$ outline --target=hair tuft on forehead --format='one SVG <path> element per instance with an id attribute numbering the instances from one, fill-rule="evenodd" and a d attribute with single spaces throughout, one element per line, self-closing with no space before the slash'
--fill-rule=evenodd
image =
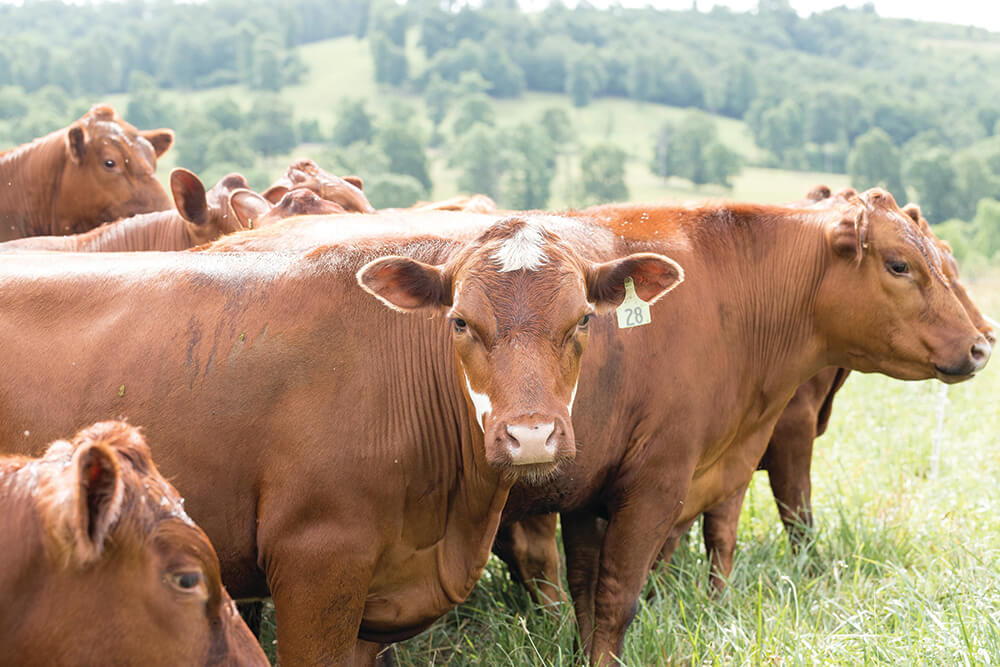
<path id="1" fill-rule="evenodd" d="M 482 242 L 496 240 L 500 242 L 499 248 L 491 255 L 497 263 L 499 272 L 512 272 L 522 270 L 535 271 L 550 260 L 544 248 L 548 240 L 546 232 L 537 222 L 516 218 L 510 218 L 497 223 L 479 238 Z"/>

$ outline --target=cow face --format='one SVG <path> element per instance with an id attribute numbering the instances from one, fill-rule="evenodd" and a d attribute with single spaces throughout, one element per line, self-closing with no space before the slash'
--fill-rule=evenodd
<path id="1" fill-rule="evenodd" d="M 943 273 L 948 280 L 952 290 L 966 311 L 972 323 L 984 336 L 991 347 L 996 345 L 997 338 L 997 324 L 983 313 L 972 300 L 960 279 L 958 273 L 958 266 L 951 247 L 946 241 L 936 238 L 928 222 L 922 215 L 920 208 L 914 204 L 909 204 L 902 209 L 914 222 L 918 224 L 921 230 L 938 248 L 942 262 Z"/>
<path id="2" fill-rule="evenodd" d="M 55 215 L 57 228 L 50 233 L 57 235 L 84 232 L 103 223 L 138 214 L 171 209 L 170 199 L 155 175 L 157 158 L 169 149 L 173 141 L 173 131 L 164 129 L 141 132 L 126 122 L 110 106 L 98 105 L 69 127 L 66 134 L 67 158 L 58 194 Z"/>
<path id="3" fill-rule="evenodd" d="M 238 191 L 246 190 L 249 186 L 245 178 L 237 173 L 231 173 L 224 177 L 212 188 L 206 192 L 202 183 L 195 174 L 185 169 L 177 168 L 170 173 L 170 184 L 176 208 L 185 223 L 189 237 L 196 244 L 206 243 L 225 235 L 245 228 L 232 210 L 230 204 L 231 197 Z"/>
<path id="4" fill-rule="evenodd" d="M 458 375 L 477 427 L 483 431 L 487 462 L 529 480 L 539 480 L 554 472 L 560 461 L 575 457 L 574 433 L 570 419 L 583 355 L 595 314 L 622 302 L 625 279 L 632 276 L 639 296 L 653 303 L 683 280 L 683 272 L 675 262 L 661 255 L 641 253 L 601 264 L 582 259 L 572 248 L 542 226 L 537 219 L 510 218 L 496 224 L 444 266 L 430 266 L 405 257 L 387 257 L 373 261 L 358 271 L 359 284 L 392 308 L 407 311 L 434 309 L 444 313 L 457 360 Z"/>
<path id="5" fill-rule="evenodd" d="M 374 209 L 363 192 L 363 181 L 354 175 L 341 178 L 324 170 L 311 160 L 302 159 L 290 165 L 285 175 L 263 193 L 264 198 L 276 205 L 290 191 L 301 189 L 310 190 L 325 200 L 339 205 L 343 211 L 361 213 L 375 213 Z"/>
<path id="6" fill-rule="evenodd" d="M 244 190 L 234 194 L 229 205 L 245 229 L 255 229 L 268 226 L 278 221 L 291 217 L 305 215 L 323 215 L 342 214 L 346 212 L 339 204 L 322 198 L 310 189 L 290 189 L 272 206 L 267 199 L 249 190 Z"/>
<path id="7" fill-rule="evenodd" d="M 158 473 L 139 430 L 120 422 L 105 422 L 82 430 L 72 442 L 58 441 L 35 463 L 32 477 L 38 481 L 33 500 L 41 521 L 40 539 L 22 539 L 22 548 L 34 543 L 40 553 L 26 554 L 25 562 L 6 568 L 0 578 L 14 578 L 14 591 L 25 591 L 25 579 L 30 577 L 33 589 L 22 607 L 31 611 L 17 630 L 15 645 L 29 654 L 33 661 L 83 663 L 97 656 L 109 664 L 147 664 L 151 655 L 161 664 L 268 664 L 256 641 L 237 614 L 221 583 L 218 558 L 204 533 L 187 516 L 176 490 Z"/>
<path id="8" fill-rule="evenodd" d="M 902 379 L 923 379 L 934 377 L 949 383 L 968 379 L 985 366 L 991 349 L 984 335 L 974 326 L 945 273 L 941 250 L 922 232 L 920 225 L 898 208 L 890 193 L 876 189 L 861 194 L 842 210 L 844 217 L 827 224 L 827 240 L 834 257 L 819 295 L 821 324 L 834 349 L 844 350 L 844 356 L 833 363 L 863 371 L 884 373 Z"/>

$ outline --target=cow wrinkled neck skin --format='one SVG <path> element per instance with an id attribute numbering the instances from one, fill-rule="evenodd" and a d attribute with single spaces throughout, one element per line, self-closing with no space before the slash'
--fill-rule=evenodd
<path id="1" fill-rule="evenodd" d="M 172 144 L 173 134 L 167 130 L 139 131 L 119 117 L 112 108 L 99 104 L 73 124 L 22 146 L 0 153 L 0 241 L 30 236 L 71 234 L 86 231 L 104 223 L 134 214 L 165 210 L 170 207 L 169 196 L 155 177 L 156 159 Z"/>

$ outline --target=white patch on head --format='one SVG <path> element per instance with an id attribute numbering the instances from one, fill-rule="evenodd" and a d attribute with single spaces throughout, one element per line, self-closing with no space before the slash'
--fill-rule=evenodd
<path id="1" fill-rule="evenodd" d="M 492 405 L 489 397 L 485 394 L 480 393 L 473 390 L 467 374 L 463 371 L 463 375 L 465 379 L 467 389 L 474 406 L 476 420 L 485 434 L 485 428 L 484 424 L 486 416 L 492 412 Z"/>
<path id="2" fill-rule="evenodd" d="M 549 260 L 543 249 L 544 239 L 542 228 L 536 222 L 528 221 L 519 228 L 511 237 L 504 241 L 499 249 L 493 254 L 493 258 L 500 264 L 499 272 L 511 272 L 521 270 L 536 271 Z"/>
<path id="3" fill-rule="evenodd" d="M 579 379 L 578 378 L 572 391 L 570 400 L 567 407 L 569 415 L 572 416 L 573 405 L 574 405 L 579 383 Z"/>

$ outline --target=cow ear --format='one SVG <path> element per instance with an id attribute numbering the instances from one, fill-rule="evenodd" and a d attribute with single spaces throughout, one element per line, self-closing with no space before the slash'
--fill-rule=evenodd
<path id="1" fill-rule="evenodd" d="M 250 190 L 240 189 L 232 193 L 229 200 L 229 206 L 232 213 L 244 229 L 254 229 L 257 221 L 271 210 L 272 204 L 264 197 Z"/>
<path id="2" fill-rule="evenodd" d="M 918 205 L 911 203 L 903 207 L 902 211 L 915 222 L 919 224 L 922 216 L 922 212 Z"/>
<path id="3" fill-rule="evenodd" d="M 867 239 L 868 219 L 864 208 L 859 208 L 849 211 L 838 221 L 829 225 L 827 229 L 827 239 L 834 252 L 843 257 L 860 261 L 867 246 Z"/>
<path id="4" fill-rule="evenodd" d="M 402 311 L 409 311 L 438 308 L 451 305 L 450 281 L 442 268 L 425 264 L 407 257 L 389 256 L 374 260 L 360 269 L 357 274 L 357 279 L 360 286 L 391 308 Z"/>
<path id="5" fill-rule="evenodd" d="M 673 289 L 684 280 L 684 271 L 675 261 L 663 255 L 652 253 L 638 253 L 619 259 L 593 265 L 587 275 L 588 299 L 600 309 L 615 307 L 621 303 L 625 295 L 625 278 L 632 278 L 637 296 L 651 304 Z"/>
<path id="6" fill-rule="evenodd" d="M 123 494 L 123 485 L 118 461 L 112 449 L 100 441 L 83 442 L 74 453 L 71 466 L 74 474 L 75 504 L 73 518 L 78 552 L 84 563 L 100 556 L 106 539 L 120 512 Z"/>
<path id="7" fill-rule="evenodd" d="M 176 209 L 185 221 L 195 224 L 204 224 L 208 218 L 208 208 L 206 192 L 203 184 L 195 174 L 183 168 L 175 168 L 170 175 L 170 185 Z"/>
<path id="8" fill-rule="evenodd" d="M 84 129 L 80 124 L 74 123 L 69 129 L 67 135 L 67 146 L 70 157 L 75 164 L 82 164 L 86 154 L 86 141 Z"/>
<path id="9" fill-rule="evenodd" d="M 272 204 L 277 204 L 290 189 L 287 185 L 280 183 L 276 183 L 265 190 L 262 194 L 263 198 Z"/>
<path id="10" fill-rule="evenodd" d="M 360 190 L 363 190 L 363 181 L 360 177 L 352 175 L 343 177 L 343 180 L 352 185 Z"/>
<path id="11" fill-rule="evenodd" d="M 175 135 L 173 131 L 169 129 L 164 128 L 160 129 L 140 131 L 140 135 L 149 141 L 153 147 L 156 155 L 159 159 L 173 144 Z"/>
<path id="12" fill-rule="evenodd" d="M 815 186 L 807 195 L 806 198 L 811 201 L 818 202 L 830 198 L 832 193 L 829 187 L 823 184 Z"/>

